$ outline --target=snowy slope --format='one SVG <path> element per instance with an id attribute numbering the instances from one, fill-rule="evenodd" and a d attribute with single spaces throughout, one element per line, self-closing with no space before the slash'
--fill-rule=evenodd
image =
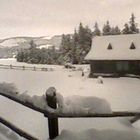
<path id="1" fill-rule="evenodd" d="M 13 47 L 17 47 L 18 46 L 28 48 L 29 46 L 29 42 L 33 39 L 35 38 L 29 37 L 12 37 L 10 38 L 4 39 L 0 42 L 0 46 L 4 48 L 5 47 L 9 47 L 9 48 Z"/>
<path id="2" fill-rule="evenodd" d="M 62 38 L 60 34 L 59 36 L 55 36 L 51 37 L 47 36 L 41 37 L 13 37 L 4 39 L 0 41 L 0 47 L 9 47 L 9 48 L 13 47 L 17 47 L 17 46 L 26 48 L 30 47 L 29 44 L 30 41 L 33 40 L 34 40 L 34 41 L 38 46 L 43 45 L 49 45 L 59 47 L 59 46 L 61 42 L 61 38 Z"/>
<path id="3" fill-rule="evenodd" d="M 20 42 L 21 43 L 25 43 L 27 40 L 23 38 L 18 38 L 14 39 L 13 38 L 6 40 L 1 43 L 0 44 L 1 46 L 8 47 L 18 46 Z"/>

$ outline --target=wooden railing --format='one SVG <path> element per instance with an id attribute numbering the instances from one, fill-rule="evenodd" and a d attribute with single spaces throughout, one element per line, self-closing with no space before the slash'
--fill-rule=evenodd
<path id="1" fill-rule="evenodd" d="M 130 119 L 130 122 L 133 123 L 138 120 L 140 119 L 140 112 L 130 111 L 115 111 L 109 114 L 97 113 L 99 114 L 88 112 L 90 113 L 85 114 L 81 113 L 76 113 L 76 114 L 69 112 L 71 113 L 66 113 L 58 111 L 57 110 L 57 101 L 55 97 L 55 94 L 52 95 L 46 94 L 46 101 L 48 105 L 53 111 L 48 110 L 44 109 L 42 109 L 38 107 L 32 103 L 27 101 L 22 101 L 13 96 L 4 93 L 0 93 L 0 95 L 5 97 L 16 102 L 29 108 L 39 112 L 45 115 L 43 116 L 45 117 L 49 120 L 48 121 L 49 139 L 53 139 L 59 135 L 59 131 L 58 118 L 83 118 L 87 117 L 92 118 L 96 118 L 96 117 L 100 118 L 105 117 L 103 118 L 114 117 L 132 117 L 132 119 Z M 2 123 L 17 133 L 21 136 L 27 138 L 25 139 L 33 140 L 37 140 L 39 139 L 35 138 L 26 132 L 18 128 L 14 125 L 0 117 L 0 122 Z"/>
<path id="2" fill-rule="evenodd" d="M 46 71 L 50 70 L 48 71 L 53 70 L 51 68 L 49 69 L 45 67 L 41 67 L 31 66 L 26 66 L 22 65 L 24 66 L 18 66 L 10 64 L 12 65 L 10 65 L 0 64 L 0 69 L 10 69 L 21 70 L 25 70 L 38 71 Z"/>

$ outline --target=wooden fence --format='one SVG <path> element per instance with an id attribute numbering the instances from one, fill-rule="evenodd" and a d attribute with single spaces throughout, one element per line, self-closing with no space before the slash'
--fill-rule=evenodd
<path id="1" fill-rule="evenodd" d="M 22 65 L 24 66 L 18 66 L 10 64 L 12 65 L 10 65 L 0 64 L 0 69 L 10 69 L 21 70 L 25 70 L 38 71 L 50 71 L 54 70 L 51 68 L 49 69 L 45 67 L 41 67 L 31 66 L 26 66 Z"/>
<path id="2" fill-rule="evenodd" d="M 140 119 L 140 112 L 134 112 L 136 111 L 131 112 L 127 111 L 115 111 L 109 114 L 97 114 L 89 112 L 90 113 L 85 114 L 79 113 L 80 114 L 69 113 L 65 113 L 61 112 L 53 111 L 52 112 L 47 110 L 42 109 L 38 107 L 32 103 L 31 103 L 27 101 L 22 101 L 13 96 L 7 94 L 1 93 L 0 94 L 0 95 L 5 97 L 16 102 L 29 108 L 39 112 L 43 114 L 48 120 L 49 140 L 53 139 L 59 135 L 59 129 L 58 118 L 83 118 L 87 117 L 92 118 L 96 118 L 96 117 L 100 118 L 105 117 L 103 118 L 114 117 L 132 117 L 132 119 L 130 119 L 130 122 L 133 123 L 138 120 Z M 29 140 L 38 140 L 38 139 L 32 136 L 26 132 L 25 132 L 11 123 L 0 117 L 0 122 L 2 123 L 8 127 L 21 136 L 24 137 Z M 57 108 L 57 101 L 54 95 L 52 95 L 46 94 L 46 101 L 48 105 L 49 106 L 54 110 Z"/>

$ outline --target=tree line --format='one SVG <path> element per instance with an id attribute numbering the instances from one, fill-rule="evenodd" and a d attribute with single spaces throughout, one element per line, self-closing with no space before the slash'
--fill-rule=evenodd
<path id="1" fill-rule="evenodd" d="M 28 49 L 21 49 L 20 52 L 19 50 L 17 56 L 16 57 L 18 62 L 23 62 L 35 64 L 59 64 L 58 60 L 59 56 L 59 52 L 53 47 L 51 49 L 47 49 L 43 48 L 41 49 L 37 48 L 37 46 L 32 39 L 29 43 L 30 44 L 30 48 Z"/>
<path id="2" fill-rule="evenodd" d="M 139 33 L 139 30 L 135 21 L 135 17 L 133 13 L 132 13 L 128 23 L 126 23 L 124 24 L 124 28 L 121 30 L 118 26 L 112 27 L 108 21 L 105 23 L 102 29 L 102 31 L 100 30 L 97 22 L 95 23 L 93 31 L 87 25 L 85 26 L 84 27 L 82 23 L 80 23 L 78 29 L 75 29 L 73 34 L 64 34 L 62 35 L 62 39 L 59 51 L 54 49 L 37 49 L 35 44 L 32 40 L 30 43 L 30 48 L 25 50 L 19 51 L 17 57 L 17 61 L 24 62 L 32 63 L 51 64 L 63 64 L 68 62 L 74 64 L 79 64 L 88 63 L 84 61 L 85 56 L 86 56 L 90 49 L 91 45 L 92 38 L 95 36 L 113 35 L 126 34 L 134 34 Z"/>

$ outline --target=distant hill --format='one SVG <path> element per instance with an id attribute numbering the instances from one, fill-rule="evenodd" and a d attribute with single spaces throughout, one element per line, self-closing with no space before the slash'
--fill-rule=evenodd
<path id="1" fill-rule="evenodd" d="M 51 46 L 49 47 L 54 46 L 58 49 L 59 49 L 61 42 L 62 36 L 60 35 L 55 35 L 57 36 L 50 37 L 46 36 L 38 37 L 14 37 L 3 39 L 0 40 L 0 58 L 14 57 L 12 56 L 15 55 L 16 55 L 18 50 L 23 49 L 29 48 L 30 46 L 29 44 L 31 40 L 34 40 L 35 44 L 40 48 L 42 48 L 38 46 L 44 45 L 49 46 Z"/>
<path id="2" fill-rule="evenodd" d="M 59 48 L 61 43 L 62 37 L 61 35 L 57 35 L 52 37 L 47 37 L 45 36 L 41 37 L 38 39 L 36 39 L 34 40 L 37 45 L 38 46 L 45 45 L 52 46 L 56 46 L 54 47 Z"/>

